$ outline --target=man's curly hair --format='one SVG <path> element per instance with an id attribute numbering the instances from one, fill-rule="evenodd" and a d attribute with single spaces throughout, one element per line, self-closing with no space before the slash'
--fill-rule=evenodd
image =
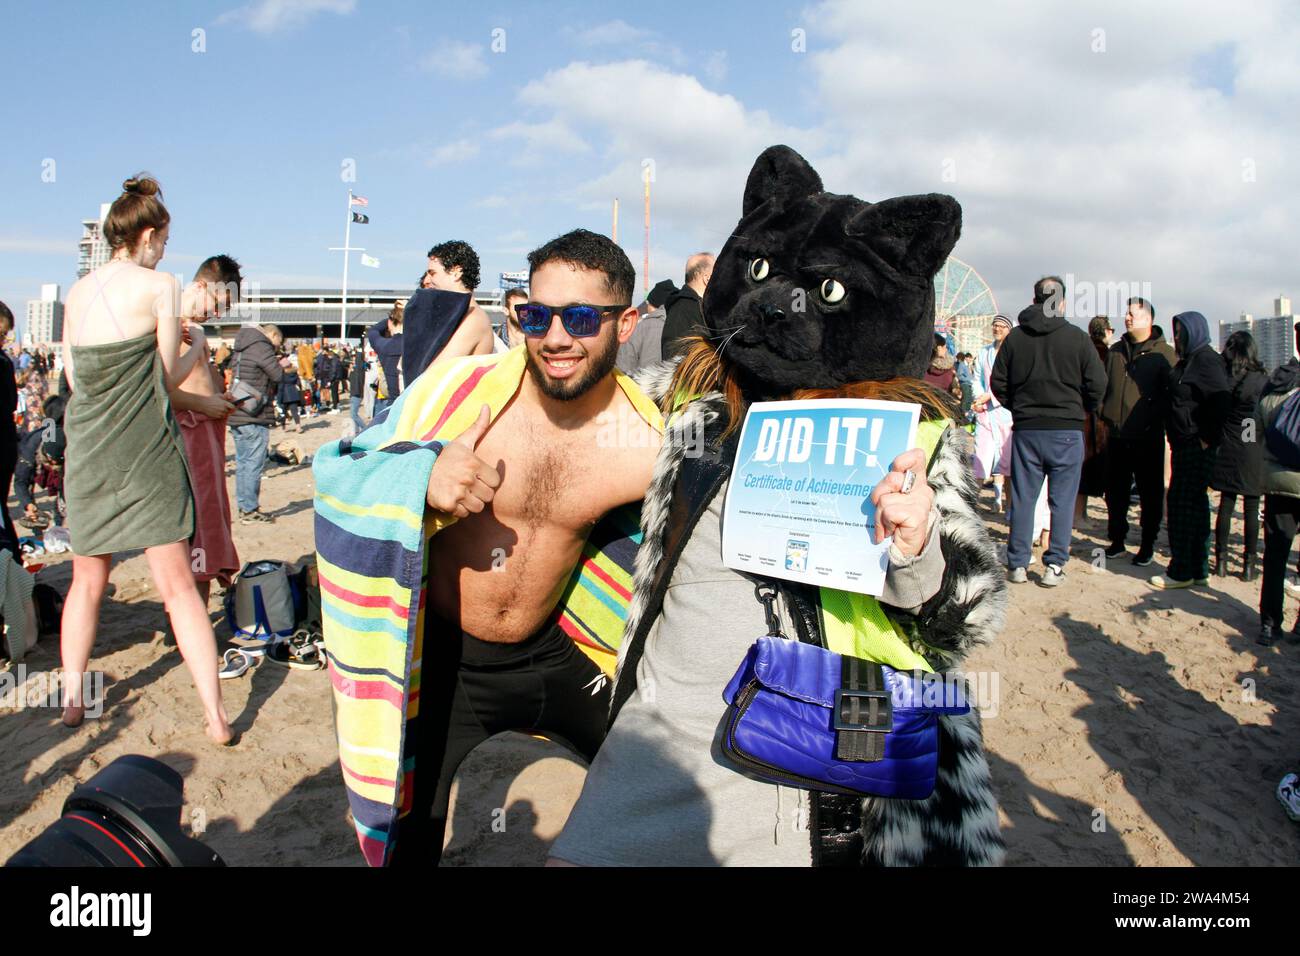
<path id="1" fill-rule="evenodd" d="M 466 242 L 459 240 L 451 240 L 434 245 L 427 254 L 427 258 L 437 258 L 442 264 L 443 268 L 449 271 L 459 266 L 461 270 L 460 283 L 470 291 L 477 289 L 480 279 L 480 260 L 473 248 Z"/>

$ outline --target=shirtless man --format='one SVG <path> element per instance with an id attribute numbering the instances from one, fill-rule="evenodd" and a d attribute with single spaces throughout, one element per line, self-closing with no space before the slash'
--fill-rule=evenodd
<path id="1" fill-rule="evenodd" d="M 428 276 L 431 288 L 473 294 L 480 277 L 479 259 L 473 248 L 463 241 L 453 240 L 434 245 L 428 252 Z M 471 297 L 471 307 L 447 344 L 435 358 L 434 363 L 461 356 L 487 354 L 493 352 L 493 332 L 490 317 Z"/>
<path id="2" fill-rule="evenodd" d="M 225 419 L 236 408 L 224 386 L 224 378 L 209 359 L 208 344 L 200 322 L 228 311 L 238 299 L 242 278 L 238 262 L 223 254 L 205 260 L 182 295 L 183 356 L 194 353 L 194 367 L 180 384 L 168 393 L 184 438 L 195 505 L 195 536 L 191 539 L 192 569 L 200 597 L 207 606 L 213 578 L 229 586 L 240 566 L 231 531 L 231 513 L 225 478 Z"/>
<path id="3" fill-rule="evenodd" d="M 460 519 L 430 539 L 427 625 L 423 653 L 419 766 L 441 768 L 417 782 L 395 863 L 418 864 L 436 861 L 441 851 L 450 784 L 460 762 L 477 744 L 504 730 L 517 729 L 562 737 L 590 761 L 605 734 L 609 688 L 603 673 L 551 619 L 593 524 L 612 509 L 644 498 L 660 441 L 657 431 L 640 417 L 613 375 L 616 351 L 634 329 L 638 313 L 631 303 L 635 272 L 623 251 L 606 237 L 579 230 L 552 241 L 529 255 L 532 294 L 523 322 L 527 372 L 514 396 L 491 425 L 486 405 L 474 426 L 439 452 L 426 492 L 429 507 Z M 618 432 L 627 441 L 608 442 L 610 416 L 631 426 Z"/>

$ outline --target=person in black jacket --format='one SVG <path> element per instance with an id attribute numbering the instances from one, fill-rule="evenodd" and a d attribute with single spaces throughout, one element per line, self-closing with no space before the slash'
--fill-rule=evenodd
<path id="1" fill-rule="evenodd" d="M 258 510 L 261 477 L 267 457 L 270 428 L 275 422 L 274 392 L 282 377 L 284 368 L 291 360 L 277 358 L 276 351 L 284 342 L 278 326 L 261 326 L 243 326 L 237 334 L 233 347 L 231 365 L 234 377 L 254 392 L 253 396 L 237 404 L 227 421 L 236 448 L 236 497 L 241 523 L 266 522 L 274 519 Z"/>
<path id="2" fill-rule="evenodd" d="M 1227 541 L 1237 497 L 1242 496 L 1244 523 L 1243 581 L 1252 581 L 1257 577 L 1260 519 L 1263 437 L 1255 433 L 1255 409 L 1268 377 L 1259 360 L 1255 341 L 1249 332 L 1240 331 L 1232 334 L 1224 344 L 1222 357 L 1232 385 L 1228 415 L 1209 487 L 1220 492 L 1220 502 L 1215 527 L 1215 575 L 1223 578 L 1227 573 Z"/>
<path id="3" fill-rule="evenodd" d="M 377 418 L 400 394 L 400 364 L 403 351 L 403 332 L 404 304 L 395 304 L 387 318 L 379 321 L 367 331 L 367 341 L 376 353 L 381 370 L 381 375 L 373 409 L 373 418 Z"/>
<path id="4" fill-rule="evenodd" d="M 0 347 L 0 487 L 3 491 L 5 502 L 0 504 L 3 520 L 0 524 L 0 548 L 8 549 L 13 560 L 20 560 L 20 556 L 17 532 L 7 506 L 7 500 L 18 458 L 18 436 L 14 420 L 17 404 L 17 387 L 14 366 L 7 353 Z M 14 316 L 10 309 L 0 301 L 0 346 L 14 328 Z"/>
<path id="5" fill-rule="evenodd" d="M 1107 387 L 1100 414 L 1108 429 L 1107 487 L 1108 531 L 1109 545 L 1105 552 L 1107 558 L 1114 559 L 1125 554 L 1131 493 L 1136 481 L 1140 505 L 1141 542 L 1133 563 L 1139 566 L 1151 565 L 1164 512 L 1166 444 L 1164 422 L 1168 402 L 1169 380 L 1178 357 L 1155 320 L 1155 307 L 1145 298 L 1133 297 L 1128 302 L 1125 320 L 1126 332 L 1110 350 L 1106 361 Z"/>
<path id="6" fill-rule="evenodd" d="M 1210 531 L 1208 487 L 1229 410 L 1231 385 L 1221 357 L 1210 344 L 1208 322 L 1199 312 L 1185 312 L 1173 317 L 1175 347 L 1180 360 L 1171 377 L 1166 429 L 1172 453 L 1172 466 L 1167 505 L 1171 558 L 1166 575 L 1153 576 L 1150 583 L 1157 588 L 1184 588 L 1209 582 L 1208 546 Z"/>
<path id="7" fill-rule="evenodd" d="M 317 357 L 313 368 L 316 378 L 318 393 L 318 411 L 323 412 L 329 410 L 330 406 L 329 391 L 333 381 L 335 372 L 333 355 L 328 347 L 324 347 Z"/>
<path id="8" fill-rule="evenodd" d="M 367 369 L 363 348 L 358 347 L 354 352 L 351 359 L 348 380 L 351 418 L 358 433 L 367 426 L 361 415 Z"/>
<path id="9" fill-rule="evenodd" d="M 661 343 L 661 352 L 665 360 L 685 353 L 687 347 L 682 340 L 690 336 L 703 334 L 702 299 L 712 274 L 714 259 L 711 253 L 703 252 L 692 256 L 687 260 L 685 274 L 685 286 L 668 297 L 665 304 L 666 314 Z"/>
<path id="10" fill-rule="evenodd" d="M 1087 333 L 1067 322 L 1064 316 L 1065 281 L 1053 276 L 1041 279 L 1034 285 L 1034 303 L 1019 314 L 1019 327 L 1009 334 L 998 352 L 991 376 L 991 389 L 997 401 L 1011 410 L 1013 421 L 1011 477 L 1012 495 L 1007 560 L 1010 582 L 1025 583 L 1031 553 L 1034 509 L 1043 484 L 1047 480 L 1051 517 L 1049 546 L 1043 556 L 1045 570 L 1040 585 L 1051 587 L 1062 583 L 1072 534 L 1074 511 L 1084 453 L 1084 428 L 1087 414 L 1101 405 L 1106 383 L 1104 367 Z"/>
<path id="11" fill-rule="evenodd" d="M 347 377 L 347 369 L 346 358 L 341 348 L 337 350 L 330 348 L 332 363 L 332 376 L 330 384 L 332 407 L 332 411 L 339 411 L 341 391 L 346 385 Z"/>
<path id="12" fill-rule="evenodd" d="M 290 415 L 292 417 L 296 432 L 301 432 L 302 393 L 299 376 L 295 367 L 290 367 L 285 369 L 277 390 L 277 399 L 282 413 L 278 422 L 287 432 Z"/>

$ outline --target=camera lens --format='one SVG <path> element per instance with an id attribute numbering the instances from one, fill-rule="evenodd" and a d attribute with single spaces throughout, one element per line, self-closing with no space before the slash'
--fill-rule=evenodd
<path id="1" fill-rule="evenodd" d="M 129 754 L 114 761 L 72 792 L 64 806 L 62 817 L 16 853 L 5 866 L 62 867 L 124 867 L 225 866 L 219 855 L 181 830 L 180 820 L 183 803 L 183 781 L 178 773 L 155 759 Z"/>

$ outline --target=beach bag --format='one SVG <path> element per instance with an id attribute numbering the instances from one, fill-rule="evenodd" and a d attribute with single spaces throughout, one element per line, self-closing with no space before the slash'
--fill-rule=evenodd
<path id="1" fill-rule="evenodd" d="M 1282 403 L 1272 420 L 1265 428 L 1264 433 L 1265 446 L 1274 459 L 1285 468 L 1293 470 L 1300 470 L 1300 389 L 1294 389 Z"/>
<path id="2" fill-rule="evenodd" d="M 289 637 L 294 631 L 297 618 L 294 591 L 289 573 L 282 561 L 259 561 L 246 564 L 223 600 L 227 622 L 234 637 L 268 639 Z"/>
<path id="3" fill-rule="evenodd" d="M 33 596 L 34 584 L 32 576 L 6 551 L 0 551 L 0 654 L 15 663 L 21 662 L 26 655 L 36 644 L 39 633 Z"/>
<path id="4" fill-rule="evenodd" d="M 936 785 L 939 746 L 938 715 L 967 713 L 970 709 L 960 688 L 935 674 L 920 675 L 769 634 L 756 641 L 723 693 L 728 709 L 724 719 L 723 752 L 747 772 L 778 784 L 825 792 L 920 800 L 930 796 Z"/>

